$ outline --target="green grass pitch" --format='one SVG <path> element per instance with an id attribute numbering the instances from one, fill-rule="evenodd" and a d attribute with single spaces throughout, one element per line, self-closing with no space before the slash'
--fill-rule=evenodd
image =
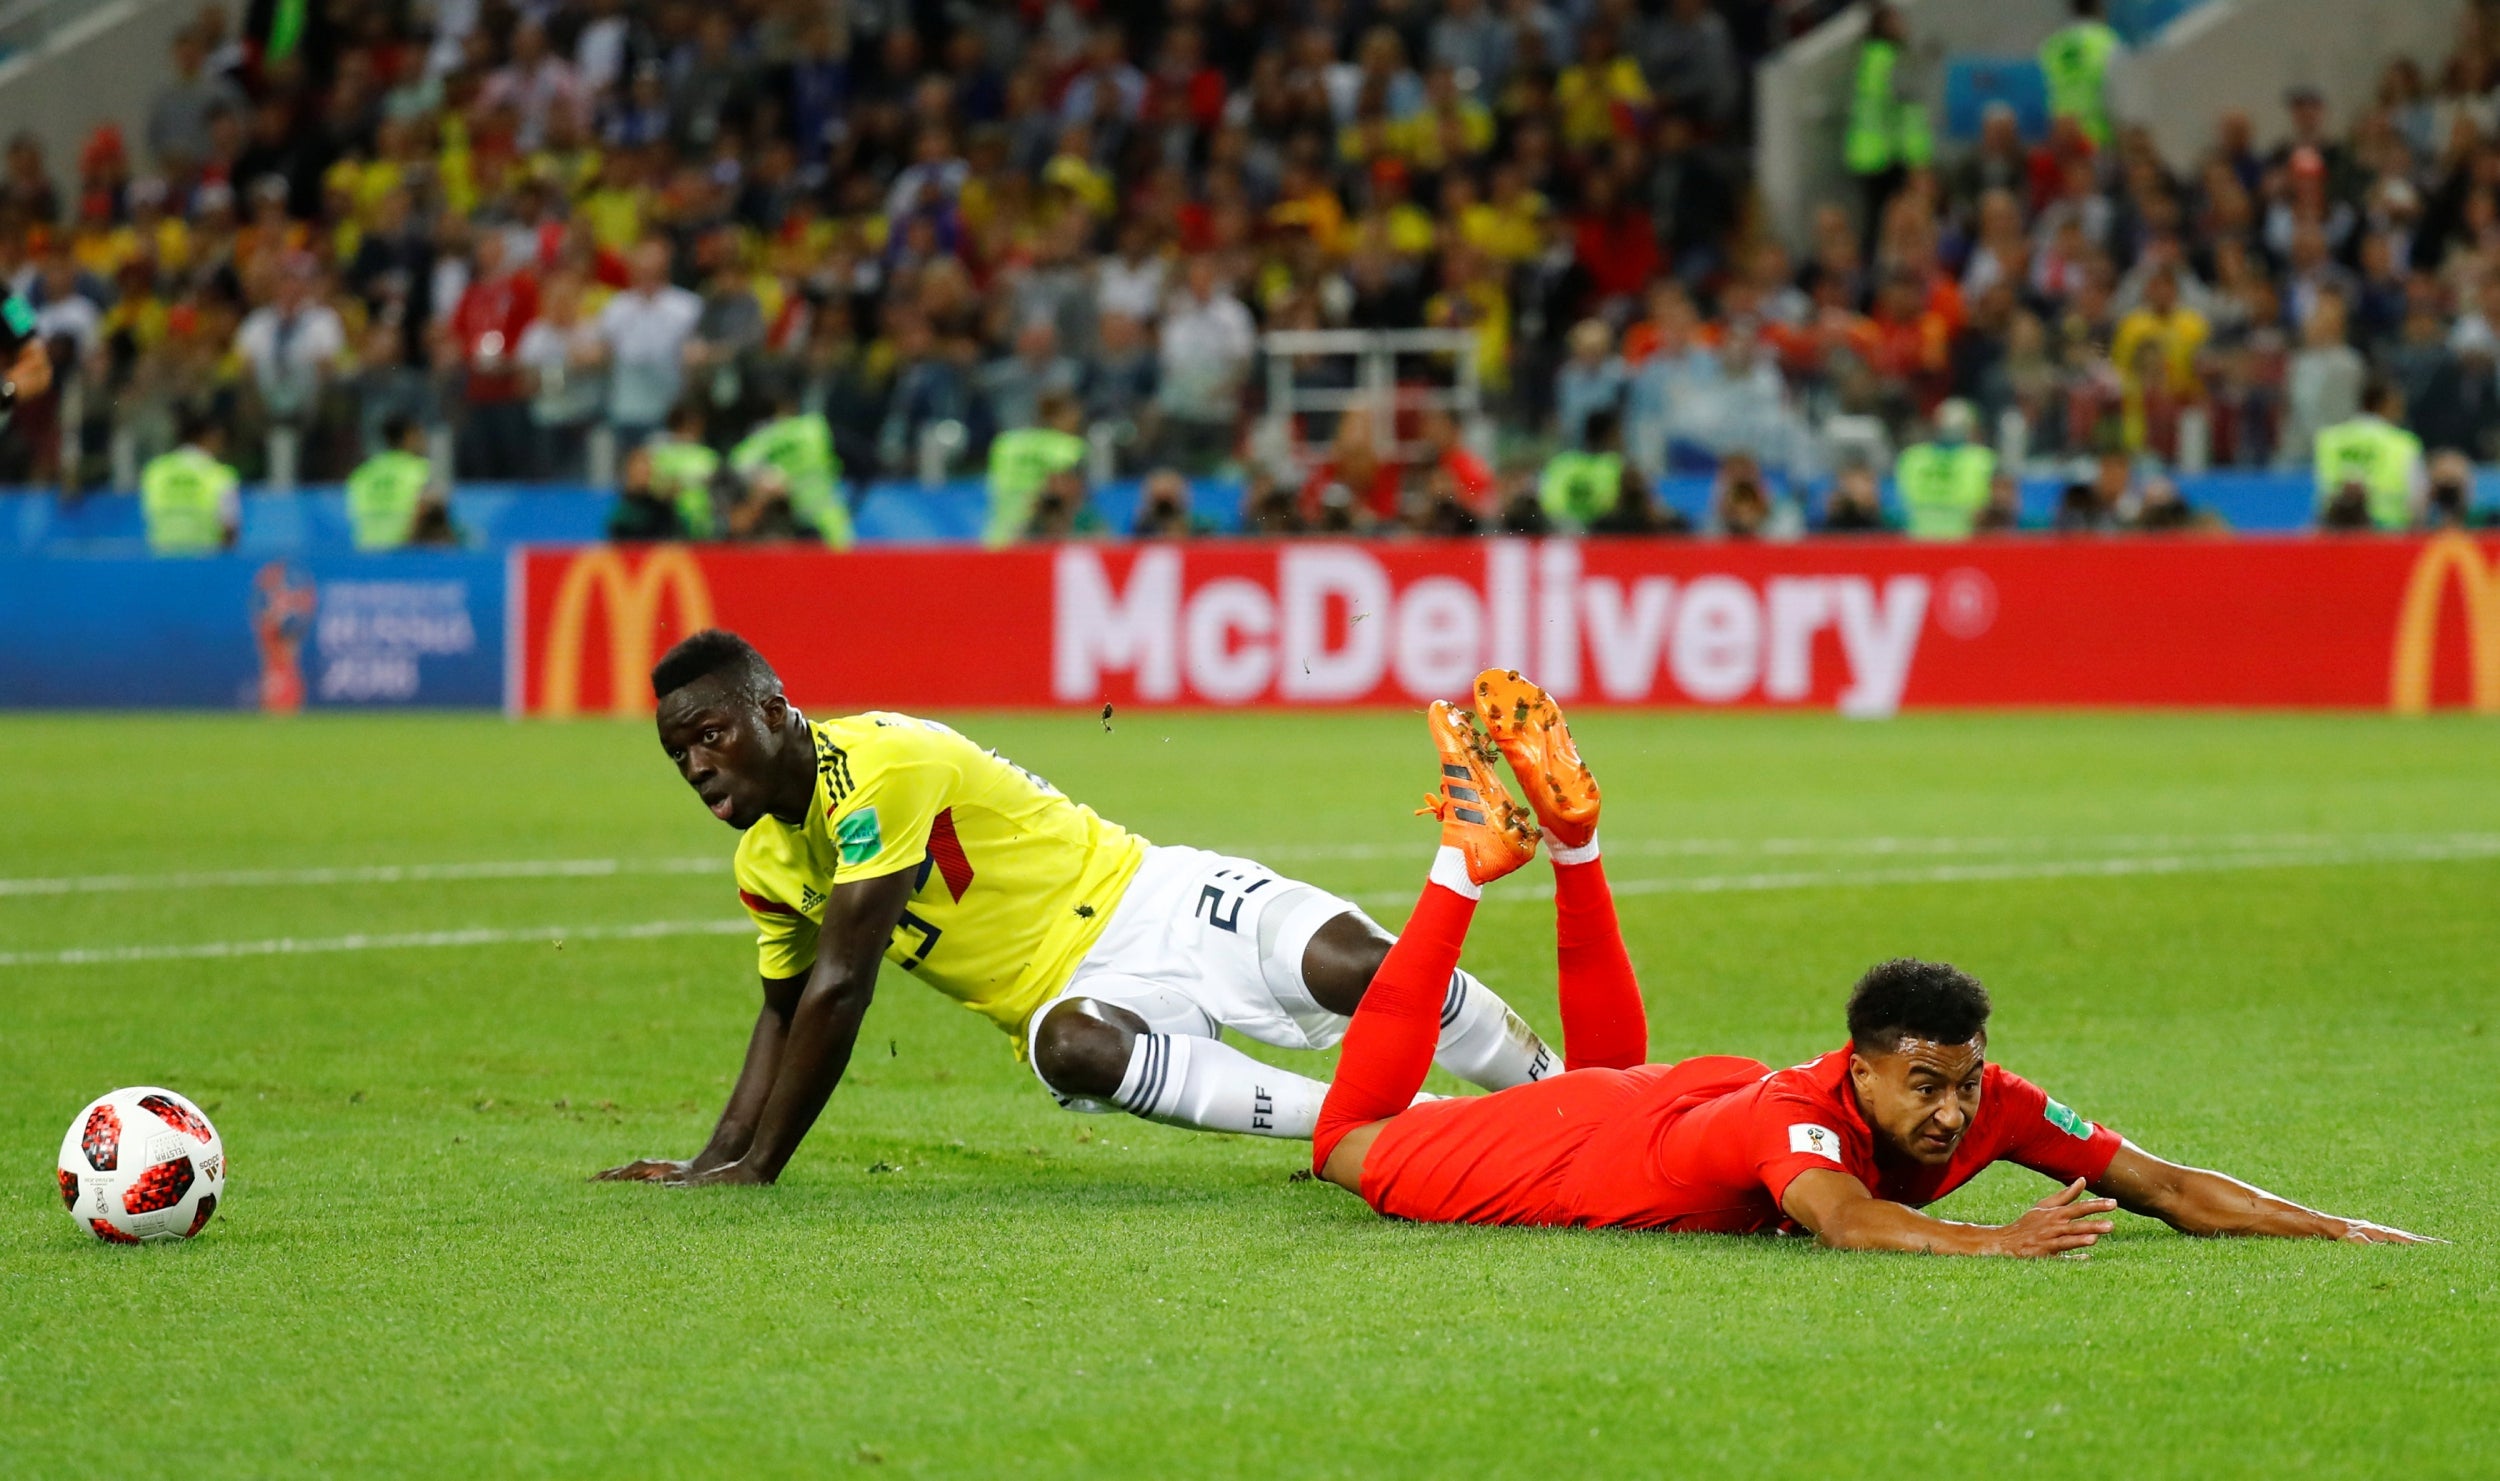
<path id="1" fill-rule="evenodd" d="M 602 935 L 637 923 L 733 920 L 725 834 L 684 791 L 641 726 L 448 719 L 14 718 L 0 724 L 12 802 L 0 868 L 0 1474 L 773 1474 L 1496 1475 L 1987 1472 L 2491 1475 L 2499 1436 L 2500 732 L 2468 720 L 2248 717 L 1673 718 L 1598 713 L 1579 728 L 1610 799 L 1605 834 L 1660 1059 L 1723 1051 L 1794 1063 L 1838 1043 L 1843 990 L 1870 960 L 1910 952 L 1963 963 L 1997 994 L 1993 1055 L 2158 1152 L 2229 1170 L 2297 1198 L 2455 1239 L 2424 1249 L 2192 1241 L 2132 1219 L 2086 1263 L 1840 1256 L 1791 1240 L 1402 1227 L 1330 1187 L 1287 1181 L 1304 1149 L 1059 1112 L 986 1023 L 889 974 L 847 1084 L 777 1189 L 685 1191 L 584 1182 L 634 1154 L 689 1154 L 707 1134 L 756 1006 L 750 948 L 734 934 Z M 1247 852 L 1402 919 L 1432 836 L 1407 810 L 1432 777 L 1418 717 L 1174 717 L 956 717 L 964 729 L 1152 838 Z M 116 1084 L 171 1084 L 211 1110 L 233 1155 L 227 1204 L 195 1245 L 132 1251 L 94 1245 L 58 1211 L 48 1162 L 74 1110 Z M 1489 892 L 1468 961 L 1543 1029 L 1556 1030 L 1541 867 Z M 468 932 L 524 939 L 288 954 L 62 962 L 80 950 Z M 1939 1211 L 1999 1221 L 2048 1185 L 1998 1168 Z M 365 866 L 624 860 L 614 875 L 354 873 Z M 219 870 L 348 871 L 237 881 Z"/>

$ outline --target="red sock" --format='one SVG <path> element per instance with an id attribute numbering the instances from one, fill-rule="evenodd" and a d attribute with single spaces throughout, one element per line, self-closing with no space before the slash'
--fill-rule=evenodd
<path id="1" fill-rule="evenodd" d="M 1564 1029 L 1565 1070 L 1595 1067 L 1629 1069 L 1647 1061 L 1647 1029 L 1640 989 L 1623 943 L 1610 890 L 1599 858 L 1580 863 L 1554 864 L 1560 1014 Z"/>
<path id="2" fill-rule="evenodd" d="M 1441 1028 L 1442 1010 L 1477 900 L 1435 881 L 1426 885 L 1417 907 L 1369 985 L 1345 1035 L 1335 1077 L 1321 1107 L 1313 1138 L 1313 1169 L 1321 1170 L 1344 1135 L 1363 1125 L 1393 1117 L 1408 1109 L 1431 1068 Z"/>

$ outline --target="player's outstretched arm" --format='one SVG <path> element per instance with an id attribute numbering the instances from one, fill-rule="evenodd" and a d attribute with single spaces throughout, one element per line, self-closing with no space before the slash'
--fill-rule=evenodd
<path id="1" fill-rule="evenodd" d="M 915 883 L 913 871 L 903 870 L 873 879 L 837 884 L 829 895 L 820 929 L 816 962 L 790 1013 L 774 1073 L 744 1152 L 736 1160 L 716 1166 L 690 1168 L 683 1183 L 772 1183 L 813 1124 L 847 1067 L 862 1019 L 870 1003 L 883 955 L 905 910 Z"/>
<path id="2" fill-rule="evenodd" d="M 777 1071 L 791 1018 L 809 978 L 762 978 L 764 1003 L 756 1021 L 738 1081 L 708 1143 L 693 1159 L 645 1158 L 595 1174 L 594 1180 L 668 1182 L 682 1181 L 691 1171 L 720 1167 L 738 1161 L 748 1149 Z"/>
<path id="3" fill-rule="evenodd" d="M 2431 1243 L 2424 1237 L 2361 1220 L 2341 1218 L 2309 1209 L 2222 1174 L 2170 1163 L 2130 1143 L 2124 1144 L 2092 1191 L 2109 1196 L 2129 1211 L 2161 1220 L 2181 1232 L 2199 1236 L 2250 1236 L 2329 1239 L 2370 1243 Z"/>
<path id="4" fill-rule="evenodd" d="M 1989 1226 L 1936 1219 L 1901 1204 L 1875 1198 L 1855 1176 L 1836 1170 L 1814 1169 L 1798 1174 L 1782 1197 L 1782 1209 L 1827 1248 L 2043 1258 L 2087 1249 L 2114 1226 L 2105 1216 L 2118 1206 L 2111 1198 L 2084 1198 L 2081 1179 L 2039 1202 L 2012 1224 Z"/>

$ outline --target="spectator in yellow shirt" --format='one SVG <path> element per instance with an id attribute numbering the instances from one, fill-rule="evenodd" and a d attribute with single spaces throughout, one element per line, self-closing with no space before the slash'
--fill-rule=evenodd
<path id="1" fill-rule="evenodd" d="M 168 186 L 162 178 L 143 177 L 134 180 L 126 188 L 134 255 L 150 255 L 160 271 L 177 274 L 189 271 L 193 255 L 190 226 L 182 217 L 168 211 Z"/>
<path id="2" fill-rule="evenodd" d="M 343 193 L 350 202 L 359 220 L 370 222 L 381 200 L 406 182 L 406 172 L 399 161 L 386 155 L 363 161 L 353 156 L 340 159 L 325 171 L 323 179 L 324 194 Z M 388 149 L 396 132 L 405 132 L 406 124 L 386 119 L 380 127 L 378 147 Z"/>
<path id="3" fill-rule="evenodd" d="M 1509 298 L 1501 272 L 1490 270 L 1484 253 L 1462 242 L 1443 254 L 1443 288 L 1425 304 L 1426 326 L 1438 329 L 1466 329 L 1475 333 L 1477 371 L 1486 390 L 1498 392 L 1507 388 L 1509 368 Z"/>
<path id="4" fill-rule="evenodd" d="M 2157 391 L 2182 404 L 2201 398 L 2198 359 L 2212 332 L 2205 317 L 2180 302 L 2175 270 L 2164 267 L 2147 280 L 2142 303 L 2120 319 L 2113 336 L 2111 358 L 2121 382 L 2123 428 L 2129 447 L 2142 448 L 2145 439 L 2147 390 Z M 2163 384 L 2147 387 L 2147 374 L 2160 375 Z"/>
<path id="5" fill-rule="evenodd" d="M 1525 174 L 1517 164 L 1505 163 L 1492 172 L 1489 198 L 1480 209 L 1470 238 L 1506 268 L 1537 256 L 1544 243 L 1544 221 L 1551 211 L 1544 195 L 1529 188 Z"/>
<path id="6" fill-rule="evenodd" d="M 1340 165 L 1360 168 L 1377 159 L 1400 152 L 1405 138 L 1404 125 L 1390 117 L 1386 80 L 1374 79 L 1366 81 L 1357 100 L 1355 114 L 1338 132 L 1337 149 Z"/>
<path id="7" fill-rule="evenodd" d="M 1371 171 L 1371 208 L 1365 220 L 1379 224 L 1378 244 L 1401 257 L 1418 258 L 1434 252 L 1439 236 L 1432 216 L 1412 199 L 1412 173 L 1404 160 L 1393 158 L 1374 161 Z"/>
<path id="8" fill-rule="evenodd" d="M 641 156 L 634 150 L 616 150 L 602 157 L 595 183 L 578 201 L 577 210 L 590 225 L 595 242 L 608 251 L 622 253 L 641 240 L 644 235 L 648 193 L 644 183 Z"/>
<path id="9" fill-rule="evenodd" d="M 1579 62 L 1560 73 L 1555 86 L 1555 101 L 1560 110 L 1564 143 L 1572 149 L 1599 149 L 1618 137 L 1638 138 L 1636 115 L 1646 111 L 1653 100 L 1636 60 L 1620 54 L 1612 26 L 1593 22 L 1582 30 Z"/>
<path id="10" fill-rule="evenodd" d="M 1302 231 L 1325 252 L 1334 252 L 1345 228 L 1345 209 L 1323 179 L 1306 164 L 1296 160 L 1286 166 L 1276 202 L 1267 213 L 1268 225 L 1281 231 Z"/>
<path id="11" fill-rule="evenodd" d="M 580 116 L 572 109 L 558 108 L 548 110 L 541 147 L 527 156 L 525 163 L 529 176 L 549 181 L 564 200 L 576 200 L 601 176 L 604 155 L 591 138 Z"/>
<path id="12" fill-rule="evenodd" d="M 144 257 L 133 257 L 122 264 L 117 283 L 118 290 L 113 308 L 106 310 L 99 325 L 100 338 L 109 343 L 118 337 L 125 337 L 131 350 L 142 353 L 155 349 L 168 336 L 169 308 L 155 287 L 155 265 Z"/>
<path id="13" fill-rule="evenodd" d="M 1425 75 L 1423 109 L 1399 127 L 1403 153 L 1418 169 L 1433 171 L 1478 158 L 1493 146 L 1496 130 L 1491 111 L 1458 89 L 1453 70 L 1446 64 L 1435 64 Z"/>

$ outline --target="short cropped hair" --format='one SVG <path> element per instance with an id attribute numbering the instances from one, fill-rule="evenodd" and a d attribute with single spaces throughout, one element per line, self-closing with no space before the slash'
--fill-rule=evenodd
<path id="1" fill-rule="evenodd" d="M 1977 979 L 1950 965 L 1900 957 L 1871 967 L 1857 982 L 1848 1001 L 1847 1020 L 1854 1048 L 1868 1053 L 1893 1052 L 1906 1037 L 1942 1044 L 1965 1044 L 1983 1035 L 1991 1009 L 1988 993 Z"/>
<path id="2" fill-rule="evenodd" d="M 719 676 L 735 695 L 759 703 L 780 691 L 780 681 L 764 657 L 740 635 L 721 629 L 706 629 L 694 633 L 674 644 L 652 669 L 651 680 L 655 700 L 701 680 Z"/>

